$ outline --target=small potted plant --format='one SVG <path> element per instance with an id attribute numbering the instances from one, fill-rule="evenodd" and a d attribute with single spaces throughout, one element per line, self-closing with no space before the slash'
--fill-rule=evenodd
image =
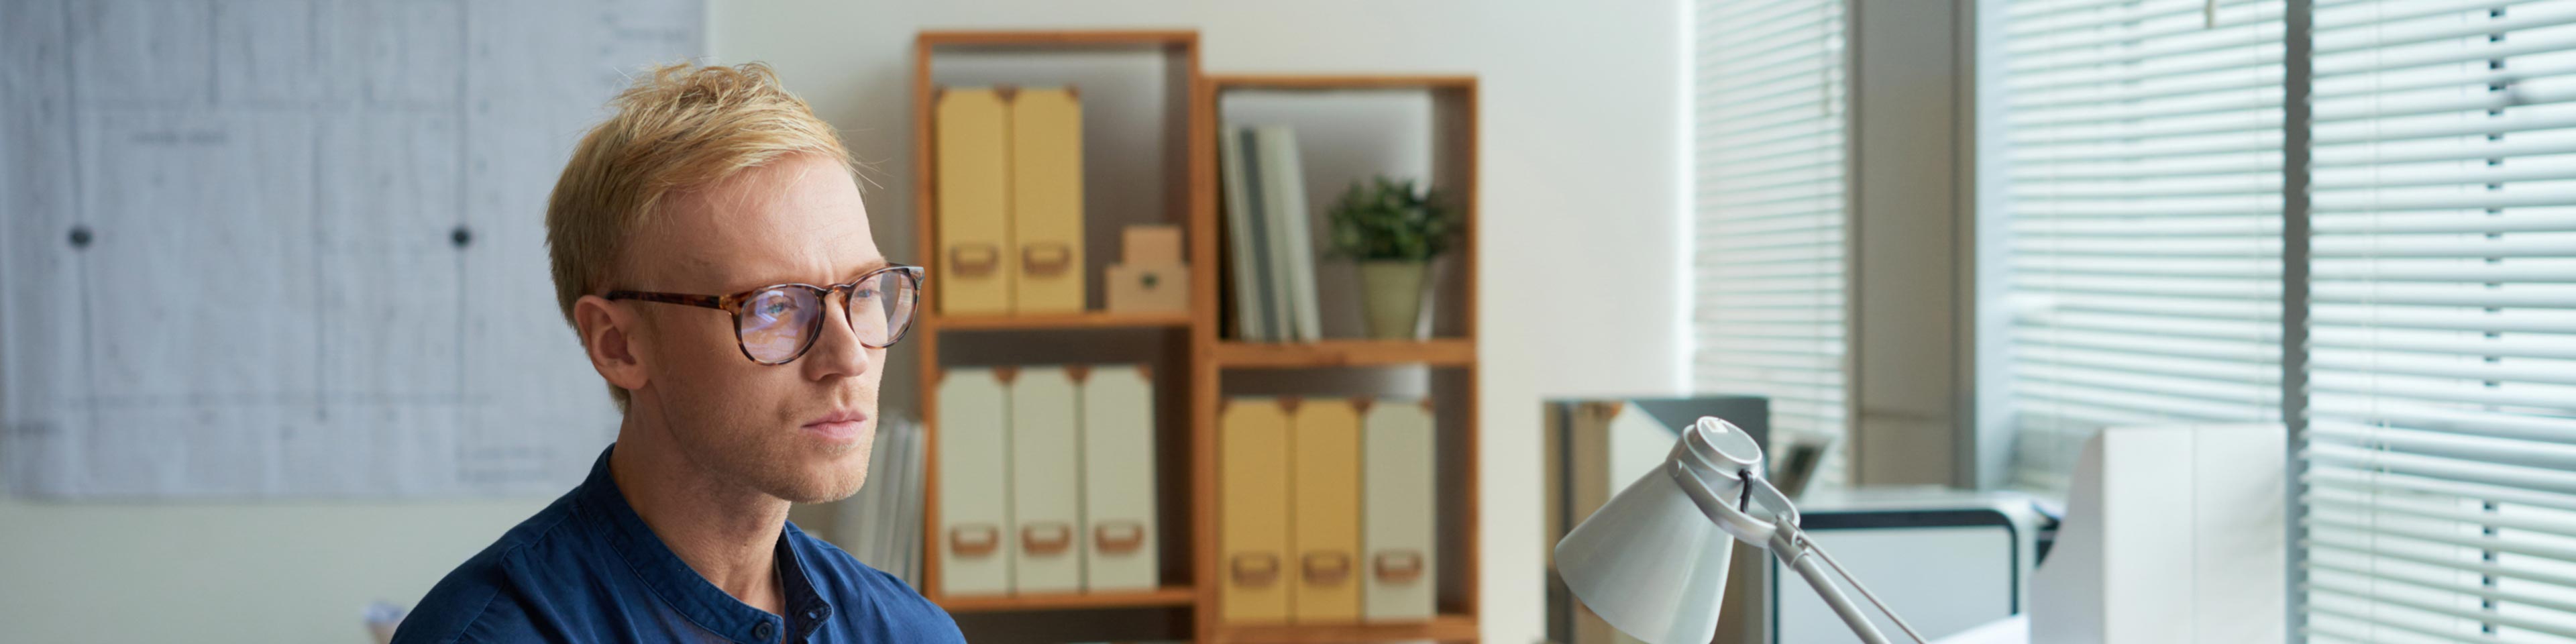
<path id="1" fill-rule="evenodd" d="M 1435 191 L 1418 189 L 1412 180 L 1397 181 L 1381 175 L 1368 182 L 1355 181 L 1328 211 L 1331 253 L 1356 261 L 1361 282 L 1363 311 L 1371 337 L 1390 339 L 1413 339 L 1420 315 L 1423 292 L 1431 260 L 1448 251 L 1453 242 L 1454 216 L 1445 199 Z"/>

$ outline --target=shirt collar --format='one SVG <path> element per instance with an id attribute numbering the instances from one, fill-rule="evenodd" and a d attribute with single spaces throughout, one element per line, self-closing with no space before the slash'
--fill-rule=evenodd
<path id="1" fill-rule="evenodd" d="M 831 604 L 812 583 L 813 576 L 792 542 L 803 533 L 790 523 L 783 528 L 775 549 L 785 601 L 786 618 L 748 606 L 706 580 L 667 547 L 629 504 L 610 473 L 611 445 L 600 454 L 586 480 L 575 490 L 576 503 L 591 530 L 610 546 L 652 594 L 697 626 L 734 641 L 755 644 L 801 641 L 834 613 Z"/>

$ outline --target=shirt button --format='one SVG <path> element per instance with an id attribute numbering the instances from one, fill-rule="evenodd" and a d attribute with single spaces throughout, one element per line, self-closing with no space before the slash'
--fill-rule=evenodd
<path id="1" fill-rule="evenodd" d="M 805 616 L 810 620 L 819 620 L 821 617 L 821 613 L 818 609 L 806 611 Z"/>
<path id="2" fill-rule="evenodd" d="M 770 623 L 764 621 L 754 625 L 753 634 L 755 639 L 766 641 L 771 637 L 773 628 Z"/>

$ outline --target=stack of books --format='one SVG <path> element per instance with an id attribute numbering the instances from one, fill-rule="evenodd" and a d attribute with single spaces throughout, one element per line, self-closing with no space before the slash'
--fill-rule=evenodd
<path id="1" fill-rule="evenodd" d="M 1228 126 L 1220 134 L 1221 167 L 1232 280 L 1234 339 L 1248 341 L 1317 341 L 1322 337 L 1315 282 L 1315 257 L 1311 217 L 1294 132 L 1287 126 Z"/>

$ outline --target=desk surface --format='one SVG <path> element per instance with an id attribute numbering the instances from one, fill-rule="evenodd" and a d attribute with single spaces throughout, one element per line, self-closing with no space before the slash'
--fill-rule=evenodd
<path id="1" fill-rule="evenodd" d="M 1985 624 L 1935 641 L 1934 644 L 2026 644 L 2030 641 L 2028 613 L 2023 613 Z"/>

